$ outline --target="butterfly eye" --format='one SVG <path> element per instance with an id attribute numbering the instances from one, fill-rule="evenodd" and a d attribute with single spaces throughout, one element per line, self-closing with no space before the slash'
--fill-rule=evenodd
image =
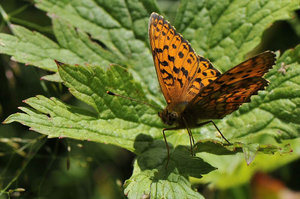
<path id="1" fill-rule="evenodd" d="M 170 115 L 170 120 L 172 121 L 176 121 L 178 117 L 178 114 L 175 112 L 171 112 Z"/>

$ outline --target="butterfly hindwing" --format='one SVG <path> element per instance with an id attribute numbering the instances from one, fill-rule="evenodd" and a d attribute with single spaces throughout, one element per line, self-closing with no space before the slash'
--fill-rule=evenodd
<path id="1" fill-rule="evenodd" d="M 200 95 L 202 100 L 197 103 L 198 104 L 194 104 L 186 109 L 189 114 L 194 114 L 196 118 L 203 119 L 220 119 L 227 115 L 231 113 L 235 110 L 239 108 L 239 106 L 246 102 L 249 102 L 252 95 L 257 94 L 258 90 L 262 90 L 268 83 L 266 80 L 260 77 L 255 77 L 244 80 L 238 81 L 226 86 L 221 87 L 218 89 L 205 95 L 206 96 Z"/>
<path id="2" fill-rule="evenodd" d="M 219 119 L 232 112 L 238 108 L 242 104 L 250 101 L 250 97 L 258 92 L 258 90 L 264 89 L 264 88 L 268 83 L 262 76 L 274 65 L 275 59 L 275 54 L 269 51 L 258 55 L 246 61 L 227 71 L 214 81 L 201 89 L 199 93 L 189 104 L 186 111 L 196 114 L 199 119 Z"/>

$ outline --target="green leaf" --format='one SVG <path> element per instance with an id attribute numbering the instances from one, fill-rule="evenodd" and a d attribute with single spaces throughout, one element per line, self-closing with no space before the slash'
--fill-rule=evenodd
<path id="1" fill-rule="evenodd" d="M 100 1 L 96 2 L 91 0 L 77 1 L 67 0 L 63 1 L 47 0 L 39 1 L 41 0 L 36 0 L 36 6 L 41 9 L 46 11 L 51 14 L 63 18 L 73 25 L 92 35 L 92 37 L 101 41 L 110 49 L 122 57 L 123 54 L 131 56 L 133 52 L 131 44 L 136 42 L 135 35 L 146 40 L 147 36 L 147 23 L 150 11 L 159 11 L 154 1 L 147 1 L 139 0 L 125 2 L 121 0 L 107 1 Z M 134 39 L 128 42 L 130 38 Z"/>
<path id="2" fill-rule="evenodd" d="M 56 71 L 56 67 L 53 61 L 54 57 L 51 56 L 54 54 L 59 54 L 60 50 L 59 46 L 54 42 L 39 33 L 30 31 L 22 27 L 15 25 L 11 25 L 11 29 L 13 30 L 14 36 L 6 34 L 0 33 L 0 53 L 11 55 L 13 60 L 23 63 L 38 66 L 43 69 L 51 71 Z M 66 53 L 65 56 L 71 56 L 70 54 Z"/>
<path id="3" fill-rule="evenodd" d="M 222 1 L 216 0 L 204 1 L 182 0 L 175 22 L 175 26 L 191 43 L 196 52 L 208 58 L 223 72 L 244 60 L 245 55 L 260 43 L 262 34 L 265 29 L 272 25 L 273 21 L 287 19 L 291 17 L 293 11 L 300 7 L 298 0 L 271 0 L 254 0 L 232 1 Z"/>
<path id="4" fill-rule="evenodd" d="M 204 198 L 199 193 L 194 190 L 190 189 L 191 185 L 190 182 L 176 171 L 171 173 L 166 176 L 164 169 L 158 170 L 147 170 L 141 171 L 139 168 L 137 163 L 134 163 L 134 170 L 133 174 L 131 178 L 125 182 L 125 194 L 130 198 L 187 198 L 185 199 L 194 198 Z"/>
<path id="5" fill-rule="evenodd" d="M 153 0 L 134 0 L 125 2 L 121 0 L 107 1 L 97 1 L 89 0 L 79 1 L 67 0 L 63 1 L 45 0 L 36 0 L 37 7 L 48 12 L 52 18 L 61 18 L 84 33 L 88 33 L 93 40 L 102 43 L 108 51 L 116 57 L 108 60 L 111 62 L 121 64 L 126 67 L 133 68 L 136 79 L 143 83 L 143 88 L 148 90 L 151 94 L 155 94 L 159 92 L 159 87 L 156 78 L 151 54 L 148 47 L 148 22 L 150 13 L 154 11 L 158 12 L 159 10 L 156 4 Z M 65 25 L 64 28 L 56 28 L 55 34 L 60 41 L 60 35 L 67 35 L 65 32 Z M 82 52 L 82 56 L 87 64 L 94 64 L 88 58 L 88 52 Z M 74 64 L 68 60 L 56 59 L 65 63 Z M 79 48 L 73 43 L 71 46 L 76 52 Z M 103 54 L 100 52 L 95 52 L 98 56 Z M 78 65 L 83 62 L 77 62 Z M 102 67 L 106 65 L 99 65 Z M 144 74 L 148 74 L 146 77 Z"/>
<path id="6" fill-rule="evenodd" d="M 197 153 L 205 152 L 218 155 L 230 155 L 238 153 L 243 151 L 245 155 L 251 157 L 250 153 L 249 155 L 249 150 L 252 149 L 253 153 L 262 152 L 266 154 L 273 154 L 277 152 L 285 153 L 290 151 L 291 150 L 289 146 L 279 147 L 277 147 L 273 145 L 269 145 L 259 144 L 261 145 L 253 144 L 254 145 L 249 144 L 245 144 L 237 142 L 232 144 L 224 144 L 215 140 L 209 139 L 207 140 L 201 140 L 197 142 L 194 146 L 194 147 L 193 151 Z M 246 162 L 248 159 L 250 158 L 246 158 Z"/>
<path id="7" fill-rule="evenodd" d="M 255 160 L 248 167 L 242 154 L 229 155 L 216 157 L 215 155 L 201 153 L 200 157 L 207 162 L 219 169 L 206 175 L 200 180 L 193 181 L 205 183 L 212 182 L 218 187 L 225 188 L 248 182 L 252 175 L 258 170 L 271 171 L 298 158 L 299 158 L 299 135 L 300 123 L 298 119 L 300 114 L 299 110 L 300 104 L 300 61 L 300 44 L 295 49 L 286 51 L 278 60 L 276 66 L 267 74 L 267 78 L 270 80 L 270 84 L 265 91 L 261 91 L 258 96 L 251 97 L 252 102 L 248 104 L 244 104 L 239 110 L 220 121 L 217 124 L 224 134 L 231 142 L 239 141 L 249 145 L 242 146 L 250 162 L 255 154 Z M 255 145 L 259 142 L 260 151 L 266 154 L 258 153 L 251 145 Z M 273 146 L 263 144 L 274 144 L 278 150 L 272 150 Z M 276 153 L 273 155 L 267 155 L 270 153 Z M 201 131 L 205 131 L 204 126 Z M 269 148 L 266 152 L 265 147 Z M 200 137 L 195 140 L 201 139 Z"/>
<path id="8" fill-rule="evenodd" d="M 34 109 L 22 107 L 21 110 L 27 114 L 19 113 L 12 115 L 5 120 L 6 123 L 17 121 L 31 127 L 31 129 L 41 133 L 49 135 L 51 137 L 69 137 L 82 140 L 89 140 L 118 145 L 129 150 L 134 151 L 133 147 L 136 136 L 142 133 L 149 134 L 149 130 L 154 138 L 160 138 L 163 125 L 156 116 L 157 112 L 142 104 L 128 100 L 121 100 L 106 94 L 106 90 L 117 87 L 120 89 L 120 93 L 125 94 L 124 91 L 129 93 L 132 89 L 137 91 L 133 97 L 137 99 L 146 100 L 140 84 L 134 82 L 131 75 L 124 68 L 117 66 L 113 66 L 106 72 L 99 67 L 92 66 L 88 67 L 65 65 L 60 65 L 59 72 L 62 79 L 69 88 L 71 93 L 75 96 L 93 107 L 96 113 L 85 111 L 78 108 L 67 105 L 55 98 L 48 99 L 42 96 L 37 96 L 24 101 Z"/>
<path id="9" fill-rule="evenodd" d="M 286 151 L 283 153 L 277 152 L 271 155 L 267 154 L 257 153 L 255 158 L 253 162 L 249 165 L 245 162 L 243 154 L 239 153 L 232 155 L 216 155 L 201 153 L 201 157 L 202 159 L 218 169 L 205 175 L 201 179 L 191 178 L 192 183 L 211 183 L 220 188 L 224 189 L 240 185 L 248 182 L 255 173 L 259 171 L 262 172 L 269 172 L 281 167 L 299 158 L 300 154 L 300 138 L 295 139 L 291 139 L 282 141 L 282 144 L 278 146 L 284 148 L 288 147 L 291 151 Z"/>
<path id="10" fill-rule="evenodd" d="M 134 166 L 134 172 L 130 179 L 125 182 L 125 194 L 130 198 L 141 198 L 144 196 L 148 196 L 151 198 L 202 198 L 201 195 L 191 188 L 191 184 L 188 180 L 187 176 L 202 177 L 202 174 L 206 174 L 216 169 L 199 158 L 191 156 L 186 147 L 178 146 L 171 155 L 168 166 L 166 168 L 165 155 L 165 143 L 159 140 L 157 141 L 149 142 L 146 148 L 143 148 L 143 152 L 137 159 Z M 153 138 L 142 135 L 138 136 L 137 140 L 151 140 Z"/>
<path id="11" fill-rule="evenodd" d="M 55 73 L 50 75 L 46 75 L 41 78 L 43 80 L 45 80 L 55 82 L 61 82 L 62 84 L 62 81 L 60 77 L 58 72 Z"/>
<path id="12" fill-rule="evenodd" d="M 52 60 L 58 60 L 61 62 L 71 64 L 91 64 L 106 67 L 111 63 L 116 63 L 129 68 L 134 68 L 131 72 L 135 74 L 135 78 L 141 82 L 144 90 L 148 90 L 149 94 L 153 95 L 159 92 L 159 87 L 157 82 L 151 54 L 148 47 L 148 19 L 151 12 L 158 11 L 155 1 L 136 0 L 125 2 L 118 0 L 111 2 L 102 1 L 95 2 L 91 0 L 78 1 L 68 0 L 64 1 L 44 0 L 36 0 L 36 6 L 48 12 L 53 21 L 53 30 L 58 41 L 58 44 L 39 34 L 18 26 L 12 26 L 14 36 L 4 34 L 0 34 L 0 53 L 4 53 L 13 56 L 15 61 L 36 66 L 49 71 L 56 71 L 56 68 Z M 163 101 L 162 95 L 158 101 Z M 150 74 L 146 76 L 142 74 Z"/>
<path id="13" fill-rule="evenodd" d="M 56 59 L 71 64 L 84 64 L 88 63 L 94 65 L 99 65 L 103 67 L 107 66 L 114 61 L 118 60 L 117 56 L 110 52 L 111 51 L 106 50 L 97 43 L 86 33 L 79 29 L 74 29 L 74 27 L 69 25 L 70 24 L 66 21 L 57 17 L 53 17 L 52 20 L 54 33 L 56 37 L 61 48 L 68 50 L 76 56 L 73 57 L 66 56 L 62 56 L 64 59 Z M 76 60 L 70 60 L 70 58 L 74 59 Z"/>
<path id="14" fill-rule="evenodd" d="M 10 25 L 15 37 L 7 34 L 0 34 L 1 43 L 0 46 L 0 52 L 5 54 L 12 55 L 14 60 L 20 62 L 36 66 L 49 71 L 57 71 L 57 67 L 53 60 L 57 60 L 71 64 L 83 64 L 87 63 L 94 64 L 100 64 L 103 66 L 108 66 L 116 57 L 111 53 L 101 47 L 90 39 L 87 34 L 84 33 L 79 30 L 75 31 L 74 27 L 70 26 L 63 20 L 54 17 L 53 22 L 54 33 L 58 39 L 59 45 L 39 33 L 30 31 L 22 27 L 15 25 Z"/>

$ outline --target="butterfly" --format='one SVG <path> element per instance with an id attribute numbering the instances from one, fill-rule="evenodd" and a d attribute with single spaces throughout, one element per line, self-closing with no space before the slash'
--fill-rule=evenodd
<path id="1" fill-rule="evenodd" d="M 157 76 L 161 90 L 167 103 L 166 108 L 159 112 L 159 116 L 165 124 L 173 127 L 163 129 L 164 140 L 167 146 L 168 158 L 169 161 L 169 148 L 165 134 L 165 130 L 187 129 L 190 137 L 191 150 L 192 152 L 192 142 L 194 143 L 193 137 L 190 129 L 212 123 L 216 128 L 224 139 L 229 142 L 222 134 L 212 119 L 221 119 L 239 108 L 244 103 L 250 101 L 250 97 L 266 87 L 269 82 L 262 77 L 275 63 L 276 58 L 274 53 L 270 51 L 264 52 L 241 63 L 222 74 L 214 67 L 209 60 L 195 53 L 191 46 L 175 29 L 170 23 L 157 13 L 152 13 L 150 17 L 148 29 L 151 49 Z"/>

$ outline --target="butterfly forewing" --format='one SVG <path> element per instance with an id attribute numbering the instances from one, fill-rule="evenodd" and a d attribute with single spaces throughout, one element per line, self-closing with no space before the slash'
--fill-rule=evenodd
<path id="1" fill-rule="evenodd" d="M 196 70 L 196 73 L 193 78 L 187 85 L 186 94 L 184 95 L 188 96 L 185 98 L 189 101 L 190 101 L 198 94 L 201 89 L 202 88 L 206 86 L 215 80 L 219 75 L 220 77 L 220 72 L 212 66 L 212 64 L 206 59 L 198 55 L 198 66 Z"/>
<path id="2" fill-rule="evenodd" d="M 194 98 L 196 94 L 200 91 L 200 89 L 210 83 L 220 75 L 219 71 L 214 68 L 208 60 L 196 54 L 189 44 L 180 34 L 176 33 L 175 28 L 170 25 L 163 17 L 155 13 L 151 13 L 149 25 L 149 33 L 150 43 L 156 70 L 161 89 L 168 104 L 173 103 L 187 102 Z"/>

